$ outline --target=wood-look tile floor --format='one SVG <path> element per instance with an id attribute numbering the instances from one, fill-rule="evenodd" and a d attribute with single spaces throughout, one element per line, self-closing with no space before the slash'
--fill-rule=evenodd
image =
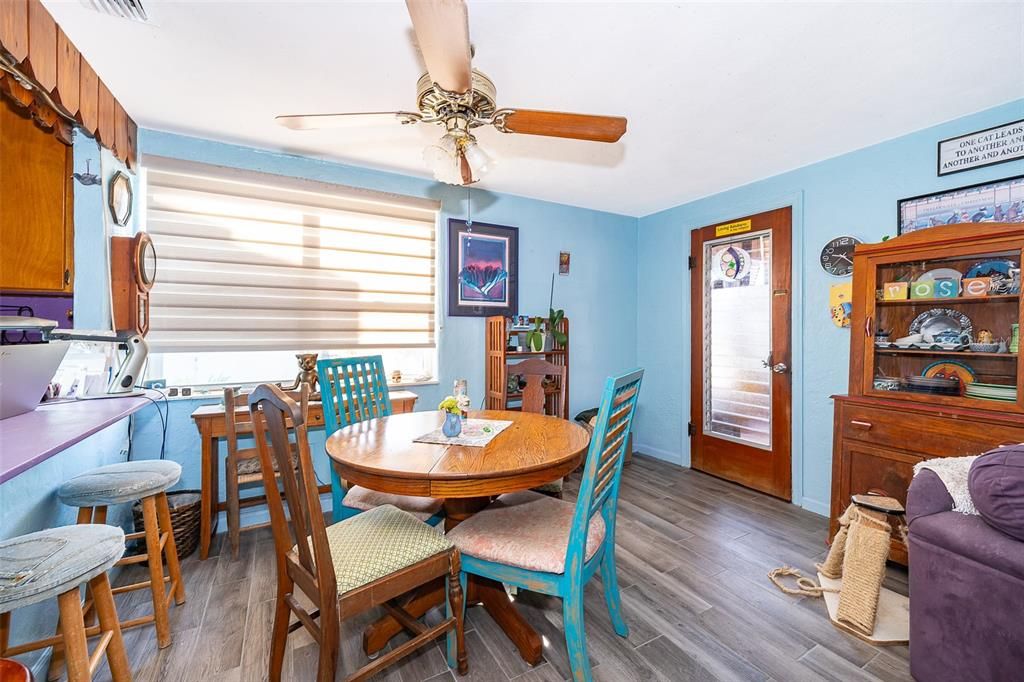
<path id="1" fill-rule="evenodd" d="M 827 523 L 823 517 L 706 475 L 638 455 L 623 473 L 617 531 L 617 558 L 623 606 L 631 634 L 623 640 L 613 633 L 597 577 L 586 589 L 586 631 L 594 678 L 599 682 L 642 680 L 910 680 L 907 647 L 876 648 L 836 630 L 828 621 L 822 600 L 787 596 L 770 584 L 765 574 L 773 568 L 787 564 L 813 576 L 813 563 L 824 558 Z M 171 610 L 174 643 L 158 651 L 151 627 L 127 631 L 125 637 L 135 681 L 145 682 L 266 680 L 275 580 L 273 544 L 267 528 L 243 533 L 240 555 L 233 561 L 225 550 L 201 563 L 194 555 L 183 563 L 188 602 Z M 545 661 L 531 669 L 482 608 L 468 610 L 466 640 L 470 668 L 469 681 L 557 682 L 569 677 L 559 601 L 539 595 L 520 593 L 515 601 L 527 619 L 545 637 Z M 395 682 L 442 682 L 459 678 L 448 670 L 440 645 L 423 650 L 375 678 Z M 302 629 L 291 636 L 285 662 L 285 678 L 299 682 L 315 679 L 317 647 Z M 363 664 L 360 630 L 375 614 L 346 622 L 342 656 L 346 673 Z M 131 618 L 151 609 L 144 591 L 118 595 L 121 618 Z M 906 594 L 906 571 L 890 567 L 887 586 Z M 145 579 L 144 568 L 133 568 L 120 576 L 120 584 Z M 577 478 L 569 482 L 566 498 L 573 500 Z M 105 669 L 96 679 L 109 680 Z"/>

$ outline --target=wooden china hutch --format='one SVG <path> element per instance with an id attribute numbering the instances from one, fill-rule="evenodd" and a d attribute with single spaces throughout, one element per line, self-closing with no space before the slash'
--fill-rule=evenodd
<path id="1" fill-rule="evenodd" d="M 1002 444 L 1024 442 L 1024 356 L 1018 352 L 1019 325 L 1024 314 L 1020 292 L 1020 267 L 1024 253 L 1024 224 L 987 224 L 941 226 L 917 231 L 881 243 L 858 245 L 854 257 L 849 394 L 835 397 L 830 537 L 837 531 L 837 520 L 854 494 L 875 491 L 905 501 L 915 463 L 926 459 L 978 454 Z M 957 378 L 957 389 L 932 387 L 921 377 Z M 908 560 L 904 546 L 894 539 L 890 558 L 903 564 Z"/>

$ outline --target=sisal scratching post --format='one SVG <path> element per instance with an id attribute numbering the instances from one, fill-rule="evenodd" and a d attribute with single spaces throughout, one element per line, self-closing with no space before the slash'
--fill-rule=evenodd
<path id="1" fill-rule="evenodd" d="M 824 562 L 816 565 L 817 570 L 828 578 L 837 579 L 842 577 L 842 570 L 849 527 L 852 516 L 856 511 L 856 505 L 850 505 L 839 519 L 839 528 L 833 540 L 828 554 Z"/>
<path id="2" fill-rule="evenodd" d="M 849 528 L 843 563 L 843 583 L 836 618 L 840 622 L 866 635 L 871 635 L 874 630 L 878 602 L 890 546 L 891 527 L 885 513 L 859 508 L 854 511 L 855 517 Z"/>
<path id="3" fill-rule="evenodd" d="M 831 622 L 840 629 L 876 645 L 906 644 L 909 636 L 909 598 L 882 587 L 892 531 L 888 515 L 902 516 L 902 505 L 895 499 L 867 495 L 863 501 L 856 496 L 839 520 L 839 528 L 824 563 L 817 564 L 818 584 L 791 567 L 776 568 L 769 573 L 769 579 L 785 593 L 797 596 L 823 597 Z M 796 580 L 792 587 L 785 584 L 785 579 Z"/>

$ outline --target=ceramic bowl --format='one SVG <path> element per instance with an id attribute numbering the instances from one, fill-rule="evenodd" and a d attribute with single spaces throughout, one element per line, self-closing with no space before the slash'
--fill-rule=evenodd
<path id="1" fill-rule="evenodd" d="M 999 351 L 1000 343 L 971 343 L 968 348 L 973 352 L 978 352 L 991 353 Z"/>

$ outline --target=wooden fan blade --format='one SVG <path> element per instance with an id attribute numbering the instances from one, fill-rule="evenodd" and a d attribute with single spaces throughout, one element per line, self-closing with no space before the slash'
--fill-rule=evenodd
<path id="1" fill-rule="evenodd" d="M 618 141 L 626 131 L 627 119 L 623 117 L 603 116 L 533 110 L 516 109 L 505 118 L 504 125 L 505 131 L 513 133 L 547 136 L 612 143 Z"/>
<path id="2" fill-rule="evenodd" d="M 471 87 L 471 53 L 468 22 L 468 12 L 464 0 L 405 0 L 411 18 L 419 47 L 432 80 L 445 90 L 458 93 L 466 93 Z"/>
<path id="3" fill-rule="evenodd" d="M 275 117 L 275 121 L 285 127 L 296 130 L 304 130 L 338 128 L 357 127 L 392 122 L 405 122 L 418 119 L 418 115 L 405 112 L 369 112 L 365 113 L 341 113 L 327 114 L 285 115 Z"/>

